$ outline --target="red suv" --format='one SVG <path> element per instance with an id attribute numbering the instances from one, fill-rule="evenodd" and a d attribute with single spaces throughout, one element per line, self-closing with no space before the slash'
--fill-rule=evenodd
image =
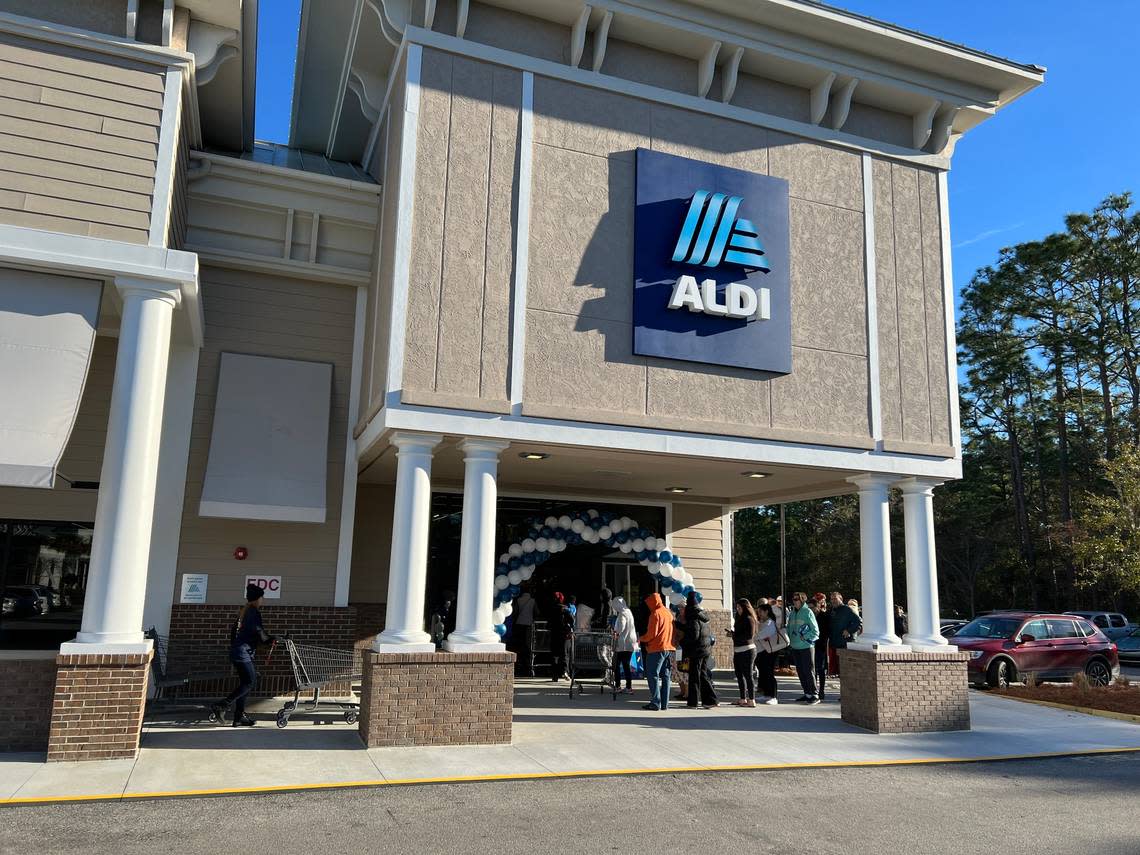
<path id="1" fill-rule="evenodd" d="M 1120 671 L 1116 645 L 1087 620 L 1069 615 L 1042 614 L 1030 612 L 1000 612 L 976 618 L 956 633 L 952 643 L 971 656 L 968 665 L 969 681 L 977 686 L 1004 687 L 1018 679 L 1021 674 L 1032 673 L 1040 680 L 1068 680 L 1077 672 L 1084 671 L 1092 685 L 1108 685 Z"/>

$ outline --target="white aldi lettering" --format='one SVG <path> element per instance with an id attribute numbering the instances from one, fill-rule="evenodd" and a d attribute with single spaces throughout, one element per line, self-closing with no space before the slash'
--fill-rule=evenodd
<path id="1" fill-rule="evenodd" d="M 768 288 L 754 288 L 744 283 L 736 282 L 730 283 L 725 287 L 723 303 L 719 302 L 717 284 L 714 279 L 704 279 L 699 286 L 694 276 L 682 275 L 675 284 L 669 302 L 669 309 L 687 309 L 692 312 L 748 320 L 771 320 L 770 292 Z"/>

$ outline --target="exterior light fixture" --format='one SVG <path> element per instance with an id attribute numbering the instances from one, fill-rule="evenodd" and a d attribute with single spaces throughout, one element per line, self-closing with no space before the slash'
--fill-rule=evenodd
<path id="1" fill-rule="evenodd" d="M 546 453 L 534 452 L 520 452 L 519 457 L 525 460 L 542 460 L 547 459 L 550 455 Z"/>
<path id="2" fill-rule="evenodd" d="M 751 470 L 749 471 L 745 471 L 740 474 L 745 477 L 757 479 L 769 477 L 769 473 Z"/>
<path id="3" fill-rule="evenodd" d="M 666 487 L 666 492 L 677 494 L 681 494 L 689 492 L 691 488 L 687 487 L 677 486 L 673 486 L 671 487 Z"/>

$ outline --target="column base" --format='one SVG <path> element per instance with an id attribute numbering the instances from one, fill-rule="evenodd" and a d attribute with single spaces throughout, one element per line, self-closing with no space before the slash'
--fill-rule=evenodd
<path id="1" fill-rule="evenodd" d="M 934 637 L 921 637 L 906 635 L 903 640 L 914 652 L 957 652 L 957 647 L 951 644 L 944 638 L 940 636 Z"/>
<path id="2" fill-rule="evenodd" d="M 90 651 L 97 645 L 67 644 L 68 648 L 84 648 L 80 654 L 62 653 L 56 657 L 57 670 L 47 752 L 47 762 L 133 758 L 137 756 L 148 683 L 148 670 L 152 656 L 150 649 L 140 653 L 99 653 Z"/>
<path id="3" fill-rule="evenodd" d="M 443 642 L 443 649 L 450 653 L 506 653 L 506 647 L 503 642 L 490 642 L 455 640 L 448 638 Z"/>
<path id="4" fill-rule="evenodd" d="M 850 646 L 838 651 L 842 678 L 841 691 L 841 715 L 845 722 L 878 733 L 940 732 L 970 729 L 967 668 L 968 654 L 956 652 L 918 652 L 866 651 Z"/>
<path id="5" fill-rule="evenodd" d="M 364 656 L 359 731 L 361 739 L 367 747 L 511 743 L 514 653 L 440 653 L 400 654 L 365 652 Z"/>
<path id="6" fill-rule="evenodd" d="M 848 642 L 847 649 L 857 650 L 865 652 L 902 653 L 910 652 L 911 648 L 909 644 L 894 642 L 886 642 L 874 640 L 861 640 Z"/>
<path id="7" fill-rule="evenodd" d="M 137 655 L 150 653 L 153 648 L 153 640 L 145 638 L 136 641 L 122 642 L 83 641 L 78 635 L 75 641 L 67 642 L 60 645 L 59 654 L 68 656 L 91 655 Z"/>
<path id="8" fill-rule="evenodd" d="M 372 652 L 383 654 L 412 654 L 435 653 L 436 649 L 435 645 L 431 642 L 423 643 L 399 643 L 381 642 L 379 635 L 371 647 Z"/>

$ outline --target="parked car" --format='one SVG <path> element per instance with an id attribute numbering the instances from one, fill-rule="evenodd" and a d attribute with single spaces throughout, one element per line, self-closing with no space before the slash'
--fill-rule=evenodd
<path id="1" fill-rule="evenodd" d="M 1140 626 L 1132 628 L 1128 634 L 1115 640 L 1118 651 L 1118 655 L 1121 662 L 1140 663 Z"/>
<path id="2" fill-rule="evenodd" d="M 962 627 L 966 625 L 968 621 L 960 619 L 942 619 L 940 622 L 940 633 L 945 638 L 950 638 L 955 636 Z"/>
<path id="3" fill-rule="evenodd" d="M 47 588 L 36 585 L 17 585 L 15 586 L 10 586 L 8 590 L 16 591 L 31 595 L 36 598 L 39 604 L 38 614 L 46 614 L 51 610 L 52 600 Z"/>
<path id="4" fill-rule="evenodd" d="M 42 602 L 35 592 L 26 586 L 12 586 L 4 589 L 3 595 L 4 599 L 4 614 L 14 617 L 23 617 L 36 616 L 42 614 Z M 11 611 L 9 611 L 8 600 L 12 601 Z"/>
<path id="5" fill-rule="evenodd" d="M 1070 611 L 1065 614 L 1080 616 L 1090 621 L 1102 631 L 1107 638 L 1114 639 L 1126 636 L 1135 625 L 1130 623 L 1123 614 L 1112 612 L 1086 611 Z"/>
<path id="6" fill-rule="evenodd" d="M 1003 612 L 977 618 L 960 629 L 954 637 L 954 644 L 961 650 L 969 653 L 968 669 L 969 681 L 977 686 L 1004 687 L 1031 672 L 1039 680 L 1069 680 L 1075 673 L 1083 671 L 1094 685 L 1108 685 L 1119 672 L 1119 660 L 1116 645 L 1091 623 L 1077 616 L 1028 612 Z"/>

